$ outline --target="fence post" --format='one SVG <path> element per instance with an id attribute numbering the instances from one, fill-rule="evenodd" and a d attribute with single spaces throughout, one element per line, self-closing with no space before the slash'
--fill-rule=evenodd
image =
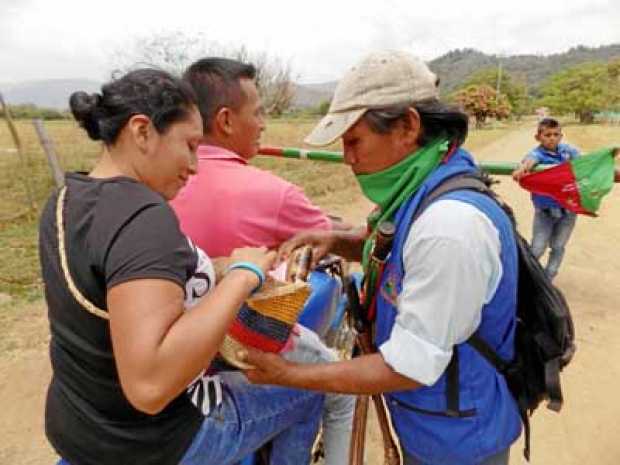
<path id="1" fill-rule="evenodd" d="M 64 177 L 54 146 L 53 142 L 47 133 L 42 119 L 36 118 L 32 121 L 38 136 L 40 142 L 46 155 L 48 163 L 53 175 L 55 181 L 56 187 L 61 188 L 64 184 Z"/>
<path id="2" fill-rule="evenodd" d="M 22 166 L 22 175 L 29 205 L 32 212 L 36 212 L 36 207 L 28 173 L 27 165 L 20 138 L 16 127 L 13 122 L 8 104 L 6 104 L 1 93 L 0 94 L 0 108 L 4 116 L 16 147 L 19 159 Z"/>

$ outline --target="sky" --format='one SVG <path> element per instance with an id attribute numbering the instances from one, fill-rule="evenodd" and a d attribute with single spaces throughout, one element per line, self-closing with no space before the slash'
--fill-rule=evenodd
<path id="1" fill-rule="evenodd" d="M 620 0 L 534 0 L 500 1 L 477 0 L 432 2 L 408 0 L 338 0 L 186 1 L 161 2 L 137 0 L 101 0 L 97 2 L 80 0 L 0 0 L 0 82 L 17 82 L 30 80 L 64 78 L 87 78 L 105 81 L 121 59 L 125 60 L 140 38 L 181 33 L 186 37 L 212 41 L 231 48 L 243 46 L 256 53 L 264 53 L 290 63 L 297 80 L 306 84 L 336 80 L 351 66 L 369 52 L 380 49 L 404 49 L 429 61 L 455 48 L 474 48 L 487 53 L 506 55 L 559 53 L 577 45 L 596 46 L 620 43 Z"/>

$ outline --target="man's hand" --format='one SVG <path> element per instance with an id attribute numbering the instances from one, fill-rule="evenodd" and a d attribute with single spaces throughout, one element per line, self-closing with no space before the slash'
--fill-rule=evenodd
<path id="1" fill-rule="evenodd" d="M 243 372 L 253 384 L 290 385 L 291 375 L 295 364 L 286 360 L 278 354 L 264 352 L 257 350 L 248 350 L 238 354 L 239 358 L 244 362 L 254 367 Z"/>
<path id="2" fill-rule="evenodd" d="M 318 230 L 302 232 L 297 234 L 292 238 L 281 245 L 278 254 L 278 262 L 285 261 L 290 255 L 292 251 L 304 245 L 309 245 L 313 247 L 313 254 L 311 268 L 314 268 L 322 258 L 330 252 L 340 256 L 350 261 L 361 261 L 362 252 L 364 241 L 368 234 L 367 228 L 363 226 L 346 230 L 338 230 L 326 231 Z"/>
<path id="3" fill-rule="evenodd" d="M 330 220 L 332 224 L 332 228 L 333 230 L 342 231 L 347 231 L 353 229 L 354 225 L 346 221 L 343 218 L 329 214 L 327 215 Z"/>
<path id="4" fill-rule="evenodd" d="M 309 245 L 313 247 L 312 262 L 310 268 L 314 268 L 318 263 L 333 247 L 336 241 L 336 235 L 331 231 L 314 231 L 300 232 L 280 246 L 278 253 L 278 262 L 287 260 L 293 251 L 305 245 Z"/>

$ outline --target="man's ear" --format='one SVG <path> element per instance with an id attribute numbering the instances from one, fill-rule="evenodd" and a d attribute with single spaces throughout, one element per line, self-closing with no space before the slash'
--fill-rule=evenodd
<path id="1" fill-rule="evenodd" d="M 153 135 L 154 128 L 150 119 L 150 118 L 142 114 L 138 114 L 132 116 L 127 123 L 127 127 L 138 149 L 144 154 L 147 150 L 148 144 Z"/>
<path id="2" fill-rule="evenodd" d="M 419 114 L 415 108 L 409 108 L 409 109 L 405 117 L 402 121 L 403 127 L 403 135 L 404 141 L 408 146 L 415 147 L 418 145 L 418 141 L 421 135 L 421 119 Z"/>
<path id="3" fill-rule="evenodd" d="M 540 142 L 541 138 L 540 140 L 540 134 L 541 133 L 537 132 L 534 137 L 535 137 L 535 140 L 539 142 Z"/>
<path id="4" fill-rule="evenodd" d="M 214 125 L 216 130 L 221 133 L 227 136 L 231 136 L 233 133 L 233 127 L 232 120 L 233 116 L 231 108 L 226 107 L 221 107 L 217 112 L 214 119 Z"/>

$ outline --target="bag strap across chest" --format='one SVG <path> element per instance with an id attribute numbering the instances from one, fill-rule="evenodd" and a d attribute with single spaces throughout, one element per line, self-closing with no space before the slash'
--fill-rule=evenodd
<path id="1" fill-rule="evenodd" d="M 109 315 L 107 311 L 99 308 L 84 296 L 77 287 L 71 275 L 68 263 L 66 248 L 64 220 L 64 210 L 67 187 L 65 186 L 59 190 L 56 206 L 56 217 L 59 258 L 60 265 L 69 291 L 75 300 L 80 304 L 82 308 L 93 315 L 109 321 Z"/>

